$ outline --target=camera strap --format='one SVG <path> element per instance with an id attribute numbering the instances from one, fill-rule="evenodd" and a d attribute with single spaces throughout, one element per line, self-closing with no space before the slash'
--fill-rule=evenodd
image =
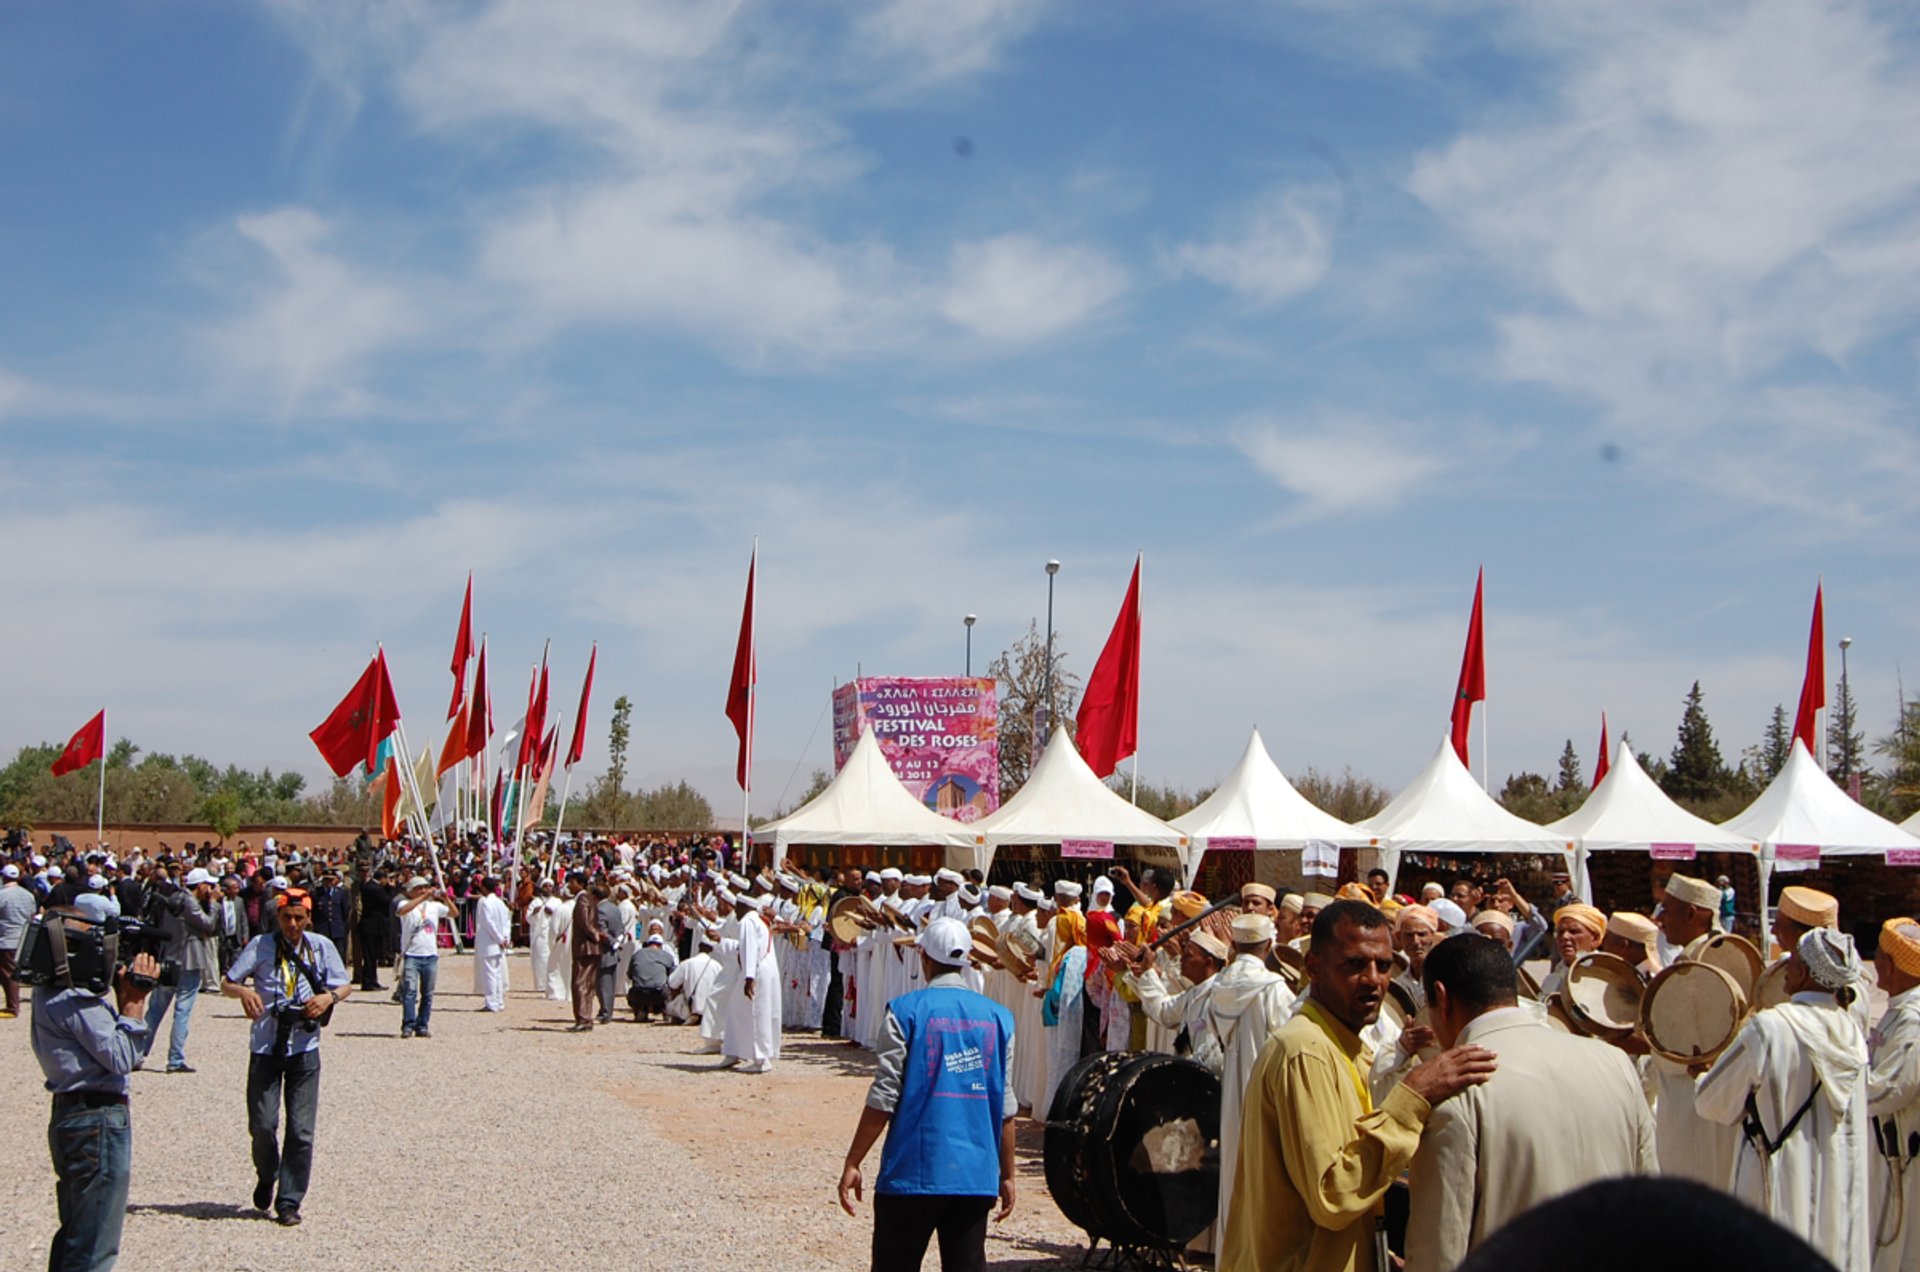
<path id="1" fill-rule="evenodd" d="M 310 998 L 328 992 L 316 969 L 300 957 L 300 947 L 290 945 L 283 936 L 276 933 L 275 938 L 278 953 L 282 962 L 290 962 L 306 981 L 310 990 Z M 323 1026 L 330 1018 L 333 1010 L 330 1006 L 328 1010 L 319 1020 Z M 289 989 L 287 1002 L 292 1005 L 293 995 Z"/>
<path id="2" fill-rule="evenodd" d="M 56 983 L 71 988 L 71 972 L 64 923 L 58 921 L 48 923 L 42 918 L 43 929 L 52 951 L 53 961 L 53 976 Z"/>

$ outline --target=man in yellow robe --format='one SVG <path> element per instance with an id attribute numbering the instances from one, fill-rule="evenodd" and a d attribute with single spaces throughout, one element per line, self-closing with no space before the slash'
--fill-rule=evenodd
<path id="1" fill-rule="evenodd" d="M 1395 970 L 1389 923 L 1377 909 L 1360 901 L 1338 901 L 1316 914 L 1308 955 L 1309 997 L 1295 1016 L 1270 1036 L 1248 1084 L 1232 1202 L 1218 1267 L 1224 1272 L 1387 1272 L 1375 1255 L 1383 1195 L 1411 1161 L 1433 1105 L 1491 1077 L 1496 1058 L 1482 1047 L 1460 1046 L 1413 1068 L 1376 1109 L 1365 1078 L 1374 1057 L 1358 1035 L 1376 1019 Z"/>

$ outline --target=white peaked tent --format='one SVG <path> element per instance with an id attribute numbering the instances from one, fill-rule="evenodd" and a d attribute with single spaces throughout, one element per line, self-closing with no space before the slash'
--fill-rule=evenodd
<path id="1" fill-rule="evenodd" d="M 1502 853 L 1559 854 L 1566 859 L 1570 875 L 1577 867 L 1570 839 L 1508 812 L 1482 789 L 1458 758 L 1449 740 L 1443 740 L 1433 759 L 1424 770 L 1379 813 L 1356 824 L 1355 830 L 1380 842 L 1384 867 L 1395 882 L 1401 855 L 1407 850 L 1440 853 Z"/>
<path id="2" fill-rule="evenodd" d="M 1796 741 L 1782 770 L 1748 808 L 1722 825 L 1724 829 L 1760 845 L 1763 904 L 1772 870 L 1789 871 L 1809 868 L 1822 856 L 1870 855 L 1920 850 L 1920 838 L 1861 806 L 1831 781 L 1803 744 Z"/>
<path id="3" fill-rule="evenodd" d="M 1267 751 L 1259 731 L 1255 728 L 1238 763 L 1206 801 L 1169 823 L 1189 836 L 1192 847 L 1189 859 L 1190 870 L 1195 869 L 1211 838 L 1252 840 L 1258 850 L 1299 849 L 1310 841 L 1323 841 L 1344 846 L 1368 845 L 1370 836 L 1312 804 L 1292 786 Z"/>
<path id="4" fill-rule="evenodd" d="M 972 825 L 971 830 L 984 837 L 989 863 L 994 849 L 1007 844 L 1055 844 L 1071 839 L 1171 848 L 1176 852 L 1183 868 L 1187 865 L 1189 836 L 1121 798 L 1094 775 L 1063 728 L 1056 729 L 1026 784 L 995 812 Z"/>
<path id="5" fill-rule="evenodd" d="M 1605 777 L 1579 810 L 1549 825 L 1546 829 L 1578 845 L 1577 887 L 1582 898 L 1591 902 L 1591 888 L 1586 867 L 1588 854 L 1595 851 L 1653 852 L 1656 845 L 1693 851 L 1758 853 L 1758 843 L 1691 814 L 1672 801 L 1640 766 L 1628 743 L 1623 739 Z"/>
<path id="6" fill-rule="evenodd" d="M 1900 823 L 1898 827 L 1920 837 L 1920 810 L 1915 813 Z"/>
<path id="7" fill-rule="evenodd" d="M 936 846 L 976 850 L 980 841 L 973 828 L 938 815 L 914 797 L 890 767 L 872 730 L 863 732 L 844 766 L 823 792 L 794 812 L 753 830 L 751 837 L 754 842 L 773 844 L 776 864 L 784 860 L 789 844 L 820 844 L 872 846 Z"/>

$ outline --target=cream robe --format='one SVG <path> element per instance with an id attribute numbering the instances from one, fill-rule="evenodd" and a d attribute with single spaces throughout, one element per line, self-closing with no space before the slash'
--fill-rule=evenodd
<path id="1" fill-rule="evenodd" d="M 722 1050 L 726 1027 L 726 1016 L 738 967 L 738 940 L 731 937 L 721 937 L 711 949 L 716 969 L 710 987 L 705 1010 L 701 1012 L 700 1034 L 704 1053 L 717 1053 Z"/>
<path id="2" fill-rule="evenodd" d="M 1014 1016 L 1016 1038 L 1026 1040 L 1014 1050 L 1013 1081 L 1018 1104 L 1029 1110 L 1029 1116 L 1044 1117 L 1045 1111 L 1043 1104 L 1047 1082 L 1048 1057 L 1040 1001 L 1033 991 L 1039 987 L 1038 976 L 1044 975 L 1044 964 L 1034 980 L 1014 981 L 1013 1000 L 1010 1005 Z M 1039 934 L 1033 913 L 1029 912 L 1013 917 L 1009 929 L 1016 927 L 1038 940 Z"/>
<path id="3" fill-rule="evenodd" d="M 1499 1055 L 1499 1067 L 1491 1079 L 1433 1107 L 1411 1168 L 1407 1272 L 1452 1272 L 1484 1238 L 1533 1206 L 1602 1179 L 1655 1172 L 1654 1127 L 1630 1059 L 1610 1045 L 1561 1033 L 1521 1006 L 1490 1011 L 1469 1022 L 1458 1042 L 1486 1047 Z"/>
<path id="4" fill-rule="evenodd" d="M 780 1055 L 780 1026 L 782 1003 L 780 973 L 769 927 L 758 912 L 750 912 L 741 921 L 736 956 L 736 978 L 728 994 L 722 1050 L 726 1056 L 757 1064 L 771 1064 Z M 754 994 L 750 998 L 744 991 L 744 982 L 750 978 L 754 984 Z"/>
<path id="5" fill-rule="evenodd" d="M 529 904 L 527 912 L 531 961 L 532 984 L 536 992 L 545 993 L 548 988 L 548 973 L 554 938 L 553 915 L 559 904 L 557 898 L 536 896 Z"/>
<path id="6" fill-rule="evenodd" d="M 1249 954 L 1237 954 L 1221 972 L 1206 983 L 1208 1029 L 1219 1038 L 1222 1049 L 1221 1079 L 1222 1093 L 1220 1199 L 1215 1231 L 1224 1235 L 1240 1156 L 1239 1148 L 1243 1118 L 1243 1102 L 1251 1076 L 1269 1036 L 1286 1024 L 1295 1009 L 1295 996 L 1283 977 L 1269 970 L 1261 959 Z"/>
<path id="7" fill-rule="evenodd" d="M 1696 1108 L 1703 1118 L 1737 1127 L 1751 1093 L 1766 1135 L 1774 1140 L 1811 1095 L 1810 1109 L 1770 1160 L 1744 1137 L 1738 1148 L 1731 1191 L 1735 1196 L 1803 1237 L 1842 1272 L 1870 1272 L 1872 1243 L 1868 1193 L 1867 1048 L 1855 1019 L 1827 993 L 1800 993 L 1789 1002 L 1751 1016 L 1731 1046 L 1697 1082 Z"/>
<path id="8" fill-rule="evenodd" d="M 1908 1156 L 1910 1137 L 1920 1133 L 1920 986 L 1892 997 L 1870 1039 L 1871 1064 L 1868 1088 L 1868 1113 L 1886 1129 L 1890 1128 L 1902 1157 L 1890 1161 L 1877 1146 L 1872 1146 L 1871 1196 L 1874 1238 L 1873 1272 L 1912 1272 L 1920 1267 L 1920 1153 Z"/>
<path id="9" fill-rule="evenodd" d="M 507 953 L 510 945 L 511 915 L 506 903 L 496 895 L 483 895 L 476 905 L 474 917 L 474 958 L 475 992 L 483 998 L 485 1011 L 503 1011 L 508 984 Z"/>
<path id="10" fill-rule="evenodd" d="M 1648 1057 L 1658 1090 L 1655 1109 L 1657 1147 L 1661 1173 L 1682 1176 L 1723 1191 L 1731 1187 L 1735 1156 L 1741 1137 L 1738 1127 L 1710 1120 L 1696 1112 L 1696 1081 L 1686 1067 L 1657 1057 Z M 1660 939 L 1663 964 L 1696 957 L 1710 936 L 1695 939 L 1671 957 L 1663 935 Z"/>
<path id="11" fill-rule="evenodd" d="M 553 945 L 549 956 L 545 996 L 549 1001 L 570 1002 L 572 958 L 570 936 L 572 917 L 577 900 L 570 898 L 557 903 L 553 913 Z"/>
<path id="12" fill-rule="evenodd" d="M 668 979 L 669 996 L 665 1012 L 670 1018 L 685 1023 L 696 1015 L 704 1015 L 719 974 L 719 964 L 708 951 L 702 950 L 676 966 Z"/>

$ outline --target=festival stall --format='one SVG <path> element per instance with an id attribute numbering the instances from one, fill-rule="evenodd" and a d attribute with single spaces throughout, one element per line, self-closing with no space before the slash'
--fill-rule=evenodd
<path id="1" fill-rule="evenodd" d="M 1577 845 L 1574 881 L 1581 898 L 1591 903 L 1595 897 L 1593 853 L 1641 853 L 1656 861 L 1669 861 L 1688 874 L 1701 868 L 1690 865 L 1704 853 L 1723 853 L 1752 862 L 1757 873 L 1759 854 L 1758 843 L 1688 812 L 1667 796 L 1639 764 L 1628 742 L 1622 741 L 1603 779 L 1578 811 L 1550 824 L 1546 830 Z M 1639 909 L 1651 904 L 1650 880 L 1647 893 L 1605 898 L 1609 908 Z"/>
<path id="2" fill-rule="evenodd" d="M 942 849 L 949 864 L 958 858 L 962 867 L 986 868 L 987 853 L 974 829 L 938 815 L 915 798 L 890 768 L 873 730 L 863 732 L 846 762 L 823 792 L 795 811 L 752 831 L 753 842 L 773 845 L 775 866 L 783 862 L 791 845 L 828 845 L 865 848 L 917 847 Z"/>
<path id="3" fill-rule="evenodd" d="M 1297 857 L 1292 872 L 1278 872 L 1275 878 L 1259 877 L 1264 855 L 1283 849 L 1297 853 L 1311 844 L 1335 848 L 1366 846 L 1370 841 L 1368 835 L 1314 805 L 1294 788 L 1270 755 L 1256 727 L 1238 763 L 1208 798 L 1169 824 L 1190 836 L 1186 883 L 1191 887 L 1207 853 L 1221 854 L 1226 861 L 1239 862 L 1238 854 L 1246 854 L 1246 865 L 1239 873 L 1247 877 L 1226 881 L 1233 887 L 1252 879 L 1271 884 L 1296 884 L 1300 876 Z M 1216 884 L 1216 891 L 1232 890 L 1225 884 Z"/>
<path id="4" fill-rule="evenodd" d="M 1818 871 L 1824 858 L 1881 857 L 1889 867 L 1920 867 L 1920 838 L 1872 812 L 1854 800 L 1828 777 L 1803 744 L 1795 743 L 1782 770 L 1746 810 L 1724 823 L 1722 829 L 1758 844 L 1762 904 L 1771 905 L 1770 878 L 1775 873 Z M 1859 912 L 1848 906 L 1841 913 Z"/>
<path id="5" fill-rule="evenodd" d="M 1486 793 L 1461 762 L 1449 739 L 1444 739 L 1428 766 L 1379 813 L 1356 824 L 1354 830 L 1378 842 L 1382 864 L 1397 891 L 1402 862 L 1411 854 L 1419 854 L 1425 867 L 1444 872 L 1450 859 L 1465 855 L 1497 854 L 1558 859 L 1555 868 L 1573 872 L 1576 864 L 1573 842 L 1544 827 L 1510 813 Z"/>
<path id="6" fill-rule="evenodd" d="M 1058 847 L 1057 860 L 1106 860 L 1114 858 L 1116 845 L 1144 850 L 1139 855 L 1147 861 L 1160 859 L 1186 877 L 1189 836 L 1134 805 L 1103 783 L 1083 760 L 1065 729 L 1056 729 L 1025 784 L 995 812 L 966 828 L 984 839 L 984 868 L 988 868 L 998 850 L 1005 846 Z"/>

